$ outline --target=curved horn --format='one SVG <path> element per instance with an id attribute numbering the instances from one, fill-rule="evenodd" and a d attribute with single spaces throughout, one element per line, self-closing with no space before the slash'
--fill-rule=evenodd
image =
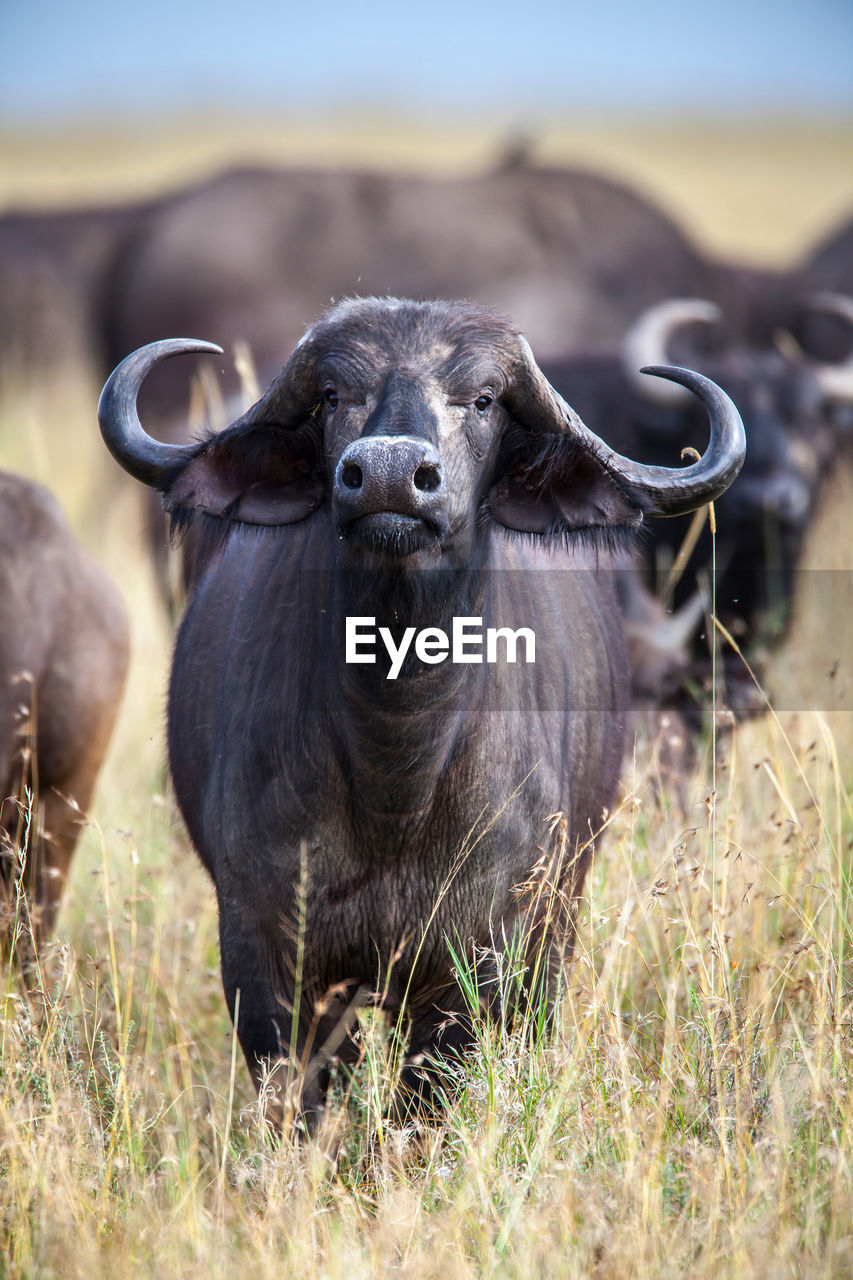
<path id="1" fill-rule="evenodd" d="M 727 489 L 742 467 L 746 450 L 746 437 L 739 413 L 729 396 L 713 381 L 692 370 L 671 366 L 645 367 L 642 372 L 673 381 L 693 392 L 704 404 L 710 419 L 710 441 L 702 457 L 687 467 L 673 468 L 642 464 L 618 454 L 584 424 L 577 414 L 550 384 L 536 363 L 528 343 L 519 334 L 522 362 L 511 387 L 503 398 L 507 406 L 523 426 L 532 431 L 573 435 L 584 447 L 592 451 L 620 478 L 645 500 L 645 510 L 651 515 L 680 515 L 715 500 Z"/>
<path id="2" fill-rule="evenodd" d="M 155 342 L 137 350 L 120 363 L 107 380 L 99 401 L 98 415 L 101 432 L 108 449 L 117 462 L 136 479 L 156 487 L 162 476 L 194 454 L 196 448 L 190 445 L 178 446 L 157 441 L 146 433 L 139 419 L 136 402 L 141 385 L 146 375 L 163 360 L 179 354 L 201 353 L 222 354 L 220 346 L 199 340 L 173 339 Z"/>
<path id="3" fill-rule="evenodd" d="M 720 497 L 740 472 L 746 453 L 746 436 L 738 410 L 727 394 L 713 381 L 692 370 L 673 366 L 643 367 L 642 373 L 670 380 L 689 389 L 703 402 L 710 419 L 710 441 L 701 458 L 686 468 L 671 468 L 640 464 L 616 454 L 604 445 L 606 461 L 647 501 L 649 514 L 670 515 L 683 514 Z"/>
<path id="4" fill-rule="evenodd" d="M 652 383 L 641 377 L 639 371 L 643 366 L 667 364 L 668 358 L 668 346 L 674 332 L 685 325 L 696 322 L 711 324 L 718 322 L 722 316 L 719 308 L 708 300 L 689 298 L 677 298 L 658 303 L 643 312 L 625 335 L 622 346 L 622 359 L 625 375 L 633 392 L 646 401 L 666 409 L 678 409 L 689 403 L 691 395 L 681 387 L 659 383 Z"/>
<path id="5" fill-rule="evenodd" d="M 813 370 L 814 376 L 826 399 L 848 402 L 853 401 L 853 350 L 846 359 L 836 364 L 817 364 Z M 832 315 L 844 321 L 853 328 L 853 300 L 850 296 L 828 292 L 820 292 L 808 300 L 810 309 Z"/>

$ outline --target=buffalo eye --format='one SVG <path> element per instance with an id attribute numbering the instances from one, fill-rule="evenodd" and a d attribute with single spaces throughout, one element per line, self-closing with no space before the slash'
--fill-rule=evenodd
<path id="1" fill-rule="evenodd" d="M 324 399 L 326 404 L 329 409 L 334 410 L 338 407 L 339 402 L 339 398 L 338 394 L 334 388 L 329 387 L 324 390 Z"/>
<path id="2" fill-rule="evenodd" d="M 480 414 L 484 413 L 492 403 L 493 397 L 484 393 L 477 397 L 474 402 L 474 406 Z"/>

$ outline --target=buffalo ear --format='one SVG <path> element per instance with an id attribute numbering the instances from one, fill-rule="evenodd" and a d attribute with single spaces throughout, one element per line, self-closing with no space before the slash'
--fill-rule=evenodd
<path id="1" fill-rule="evenodd" d="M 301 427 L 291 430 L 269 424 L 241 424 L 212 437 L 163 484 L 165 508 L 177 523 L 185 524 L 198 512 L 247 524 L 271 526 L 296 523 L 308 517 L 322 504 L 325 492 L 319 461 L 319 450 L 311 432 Z"/>
<path id="2" fill-rule="evenodd" d="M 637 527 L 643 520 L 642 504 L 611 472 L 600 458 L 588 447 L 567 436 L 528 436 L 524 442 L 515 444 L 504 456 L 498 476 L 487 496 L 489 510 L 496 521 L 510 530 L 525 533 L 557 536 Z"/>

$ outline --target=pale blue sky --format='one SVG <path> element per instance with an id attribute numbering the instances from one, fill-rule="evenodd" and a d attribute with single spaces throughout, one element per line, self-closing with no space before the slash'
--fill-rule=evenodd
<path id="1" fill-rule="evenodd" d="M 59 117 L 115 112 L 121 115 L 206 102 L 276 110 L 337 108 L 342 104 L 399 105 L 415 114 L 461 109 L 499 112 L 515 120 L 542 110 L 719 112 L 853 113 L 853 0 L 589 0 L 490 0 L 433 0 L 428 4 L 406 4 L 404 0 L 328 0 L 324 3 L 254 0 L 226 4 L 221 0 L 141 0 L 132 6 L 117 0 L 0 0 L 0 120 L 53 122 Z"/>

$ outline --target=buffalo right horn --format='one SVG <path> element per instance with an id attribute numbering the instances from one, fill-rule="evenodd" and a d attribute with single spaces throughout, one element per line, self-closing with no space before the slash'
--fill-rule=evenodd
<path id="1" fill-rule="evenodd" d="M 156 440 L 147 434 L 141 424 L 137 409 L 137 397 L 144 378 L 158 364 L 174 355 L 198 353 L 223 354 L 220 346 L 199 340 L 185 339 L 171 339 L 156 342 L 138 349 L 120 363 L 107 380 L 99 401 L 98 416 L 102 436 L 112 456 L 134 478 L 154 487 L 197 452 L 197 446 L 168 444 Z"/>
<path id="2" fill-rule="evenodd" d="M 622 347 L 622 359 L 625 375 L 634 393 L 647 402 L 665 409 L 680 409 L 690 402 L 691 394 L 684 387 L 659 380 L 652 381 L 639 375 L 643 366 L 669 364 L 668 346 L 674 331 L 688 324 L 697 323 L 713 324 L 720 320 L 721 312 L 716 305 L 707 300 L 695 298 L 675 298 L 653 305 L 640 315 L 625 336 Z"/>

